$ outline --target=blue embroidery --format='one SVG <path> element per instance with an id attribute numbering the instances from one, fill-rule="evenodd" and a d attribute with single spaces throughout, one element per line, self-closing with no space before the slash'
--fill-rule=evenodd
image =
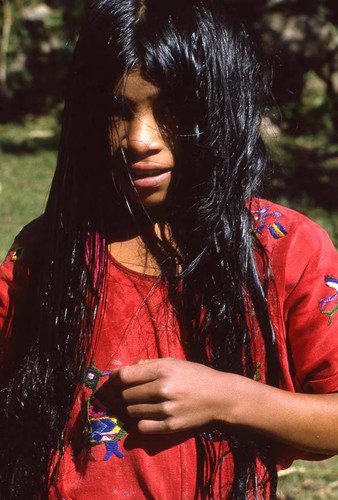
<path id="1" fill-rule="evenodd" d="M 258 226 L 256 232 L 261 235 L 266 227 L 268 228 L 271 235 L 276 239 L 279 239 L 289 234 L 285 228 L 284 228 L 280 222 L 276 221 L 276 218 L 279 218 L 283 216 L 280 212 L 275 212 L 269 211 L 271 206 L 264 206 L 266 207 L 261 207 L 257 210 L 252 212 L 255 220 L 258 220 Z M 273 217 L 273 221 L 269 224 L 265 221 L 269 217 Z"/>

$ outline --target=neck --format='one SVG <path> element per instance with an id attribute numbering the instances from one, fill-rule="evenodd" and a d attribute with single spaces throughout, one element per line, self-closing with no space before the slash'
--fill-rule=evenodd
<path id="1" fill-rule="evenodd" d="M 159 207 L 142 207 L 139 205 L 135 204 L 131 206 L 131 213 L 126 207 L 116 206 L 113 210 L 113 215 L 110 215 L 111 222 L 108 224 L 106 237 L 108 242 L 111 243 L 117 241 L 126 241 L 155 231 L 156 235 L 161 238 L 161 227 L 169 228 L 170 225 L 168 221 L 166 207 L 161 206 Z"/>
<path id="2" fill-rule="evenodd" d="M 109 233 L 107 240 L 109 243 L 109 251 L 114 258 L 126 267 L 145 274 L 160 275 L 160 267 L 156 259 L 150 250 L 146 242 L 152 239 L 155 235 L 162 240 L 164 233 L 169 239 L 170 235 L 170 227 L 165 218 L 165 212 L 162 207 L 153 207 L 144 209 L 139 206 L 132 206 L 133 213 L 131 215 L 129 211 L 118 209 L 114 217 L 114 221 L 109 227 Z"/>

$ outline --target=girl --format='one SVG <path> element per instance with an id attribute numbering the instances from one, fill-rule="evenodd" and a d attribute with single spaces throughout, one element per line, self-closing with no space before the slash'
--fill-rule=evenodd
<path id="1" fill-rule="evenodd" d="M 299 457 L 311 459 L 338 452 L 338 374 L 337 298 L 338 270 L 336 253 L 325 232 L 300 214 L 257 198 L 268 161 L 260 133 L 260 119 L 267 102 L 267 90 L 252 40 L 223 0 L 103 0 L 94 2 L 76 48 L 68 90 L 58 164 L 45 213 L 21 232 L 1 269 L 0 301 L 2 372 L 1 498 L 123 499 L 168 499 L 179 498 L 266 499 L 276 497 L 277 471 Z"/>

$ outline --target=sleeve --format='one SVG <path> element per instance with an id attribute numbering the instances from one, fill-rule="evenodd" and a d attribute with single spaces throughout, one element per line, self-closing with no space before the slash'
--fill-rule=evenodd
<path id="1" fill-rule="evenodd" d="M 11 361 L 13 355 L 10 344 L 11 335 L 14 317 L 19 314 L 23 306 L 28 286 L 29 272 L 28 259 L 29 253 L 29 246 L 25 243 L 26 237 L 20 233 L 15 240 L 4 261 L 0 267 L 0 362 L 2 367 Z"/>
<path id="2" fill-rule="evenodd" d="M 286 334 L 294 368 L 294 381 L 296 389 L 302 392 L 321 393 L 338 392 L 338 255 L 326 232 L 308 219 L 304 218 L 298 224 L 293 240 L 285 258 L 286 298 L 284 302 L 284 318 L 286 325 Z"/>

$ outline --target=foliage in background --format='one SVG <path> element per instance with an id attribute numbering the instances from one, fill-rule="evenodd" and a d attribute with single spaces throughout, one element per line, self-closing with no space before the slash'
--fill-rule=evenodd
<path id="1" fill-rule="evenodd" d="M 332 134 L 338 125 L 338 4 L 335 0 L 238 0 L 223 0 L 229 3 L 234 3 L 240 9 L 251 24 L 274 67 L 275 74 L 273 88 L 277 102 L 282 106 L 283 118 L 283 125 L 289 133 L 315 133 L 319 130 Z M 0 83 L 0 103 L 2 107 L 1 120 L 5 121 L 29 113 L 46 112 L 62 101 L 64 90 L 64 84 L 71 53 L 81 24 L 81 20 L 89 0 L 47 0 L 43 3 L 38 0 L 3 0 L 0 4 L 0 20 L 4 21 L 4 14 L 7 4 L 11 11 L 10 33 L 6 65 L 7 80 L 5 85 Z M 323 100 L 313 113 L 299 105 L 310 76 L 315 74 L 325 88 Z"/>
<path id="2" fill-rule="evenodd" d="M 79 0 L 68 1 L 64 0 L 52 0 L 42 3 L 37 0 L 6 0 L 11 10 L 11 22 L 9 43 L 7 56 L 6 81 L 0 85 L 0 99 L 1 113 L 0 118 L 2 122 L 17 119 L 28 113 L 47 113 L 63 100 L 65 83 L 72 52 L 82 18 L 84 7 L 83 1 Z M 0 15 L 3 21 L 5 5 L 3 0 Z"/>

